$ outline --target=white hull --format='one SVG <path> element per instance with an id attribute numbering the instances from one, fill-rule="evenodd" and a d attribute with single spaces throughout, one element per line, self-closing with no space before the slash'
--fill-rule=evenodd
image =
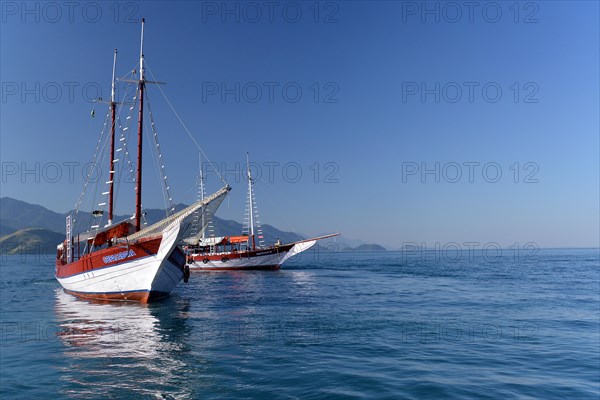
<path id="1" fill-rule="evenodd" d="M 122 294 L 123 299 L 127 300 L 127 293 L 137 294 L 141 292 L 169 294 L 183 278 L 183 272 L 179 266 L 172 262 L 169 257 L 177 245 L 180 224 L 176 224 L 164 232 L 157 254 L 125 262 L 109 267 L 97 269 L 64 278 L 57 278 L 62 287 L 67 291 L 91 297 L 96 294 L 100 298 L 105 298 L 105 295 L 117 295 Z"/>
<path id="2" fill-rule="evenodd" d="M 189 264 L 191 270 L 233 270 L 256 269 L 279 269 L 283 263 L 292 257 L 312 247 L 316 243 L 316 239 L 304 242 L 296 243 L 289 251 L 264 255 L 259 255 L 248 257 L 231 258 L 224 262 L 220 260 L 209 260 L 205 262 L 201 260 L 194 261 Z M 224 258 L 226 253 L 223 253 Z"/>

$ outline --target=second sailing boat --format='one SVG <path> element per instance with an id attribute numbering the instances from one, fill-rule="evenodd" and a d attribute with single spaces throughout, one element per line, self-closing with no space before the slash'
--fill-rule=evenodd
<path id="1" fill-rule="evenodd" d="M 196 236 L 184 240 L 188 245 L 188 262 L 191 270 L 277 270 L 290 258 L 310 248 L 319 240 L 340 235 L 337 233 L 284 244 L 278 242 L 270 246 L 265 246 L 262 230 L 256 219 L 256 208 L 254 192 L 254 180 L 251 175 L 249 159 L 247 155 L 247 170 L 248 188 L 247 213 L 244 230 L 240 236 L 206 237 L 204 228 Z M 204 194 L 202 170 L 200 176 L 200 193 Z M 204 225 L 208 223 L 201 214 L 201 220 Z"/>

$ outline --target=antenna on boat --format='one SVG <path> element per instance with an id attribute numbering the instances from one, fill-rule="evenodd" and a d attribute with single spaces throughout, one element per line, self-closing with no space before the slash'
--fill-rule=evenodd
<path id="1" fill-rule="evenodd" d="M 144 93 L 145 82 L 144 77 L 144 66 L 143 62 L 144 60 L 143 49 L 144 29 L 145 19 L 142 17 L 141 24 L 140 61 L 139 94 L 140 99 L 139 106 L 138 131 L 138 149 L 136 183 L 136 200 L 135 223 L 135 229 L 137 233 L 141 228 L 141 205 L 142 183 L 142 149 L 143 115 Z"/>
<path id="2" fill-rule="evenodd" d="M 115 164 L 114 156 L 115 152 L 115 130 L 116 110 L 115 87 L 115 76 L 117 56 L 117 48 L 114 51 L 113 67 L 111 91 L 111 99 L 110 103 L 111 113 L 111 135 L 110 146 L 109 185 L 109 203 L 108 226 L 112 225 L 113 215 L 114 182 Z"/>

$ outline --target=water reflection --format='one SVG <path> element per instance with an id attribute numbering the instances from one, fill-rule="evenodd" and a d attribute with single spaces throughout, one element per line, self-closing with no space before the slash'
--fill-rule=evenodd
<path id="1" fill-rule="evenodd" d="M 297 285 L 300 285 L 306 288 L 314 289 L 317 283 L 315 273 L 311 271 L 290 271 L 292 282 Z"/>
<path id="2" fill-rule="evenodd" d="M 169 300 L 156 304 L 146 305 L 135 303 L 103 303 L 82 301 L 58 289 L 56 293 L 55 312 L 58 329 L 57 333 L 64 346 L 64 354 L 68 366 L 61 371 L 61 378 L 65 385 L 64 394 L 72 398 L 95 396 L 103 397 L 154 396 L 164 398 L 166 393 L 179 397 L 187 397 L 192 394 L 181 381 L 190 372 L 184 357 L 189 351 L 187 335 L 190 331 L 187 321 L 188 304 L 184 301 Z"/>

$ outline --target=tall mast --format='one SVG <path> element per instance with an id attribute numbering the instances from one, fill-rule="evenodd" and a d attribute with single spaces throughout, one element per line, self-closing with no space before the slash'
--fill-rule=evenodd
<path id="1" fill-rule="evenodd" d="M 140 100 L 139 105 L 138 132 L 138 150 L 137 165 L 136 188 L 136 193 L 135 228 L 137 233 L 141 228 L 141 205 L 142 183 L 142 149 L 143 115 L 144 93 L 145 84 L 144 71 L 144 67 L 143 63 L 144 59 L 143 50 L 143 45 L 144 27 L 145 19 L 142 18 L 140 53 L 140 68 L 139 91 Z"/>
<path id="2" fill-rule="evenodd" d="M 199 155 L 199 160 L 200 166 L 199 170 L 200 174 L 200 192 L 201 200 L 204 200 L 205 196 L 204 182 L 204 178 L 202 164 L 202 157 L 200 153 Z M 201 214 L 201 238 L 204 239 L 206 235 L 205 234 L 205 207 L 202 207 Z"/>
<path id="3" fill-rule="evenodd" d="M 250 232 L 252 243 L 252 248 L 254 251 L 255 247 L 254 221 L 253 187 L 253 181 L 251 175 L 249 160 L 249 155 L 247 152 L 247 169 L 248 185 L 249 207 L 249 224 Z"/>
<path id="4" fill-rule="evenodd" d="M 115 130 L 116 109 L 115 88 L 115 77 L 117 54 L 117 49 L 114 50 L 113 71 L 112 75 L 111 98 L 110 104 L 111 110 L 111 131 L 110 154 L 109 184 L 109 202 L 108 225 L 112 225 L 113 215 L 113 207 L 114 185 L 115 163 L 114 164 Z"/>

